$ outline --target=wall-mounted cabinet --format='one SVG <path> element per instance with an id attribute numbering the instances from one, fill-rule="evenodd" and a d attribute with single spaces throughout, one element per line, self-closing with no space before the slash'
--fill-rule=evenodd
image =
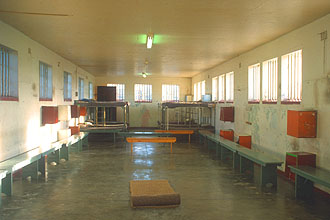
<path id="1" fill-rule="evenodd" d="M 221 107 L 220 112 L 220 120 L 223 121 L 234 122 L 234 107 Z"/>
<path id="2" fill-rule="evenodd" d="M 299 138 L 315 138 L 316 136 L 317 112 L 315 111 L 298 111 L 288 110 L 287 113 L 287 135 L 288 135 Z"/>
<path id="3" fill-rule="evenodd" d="M 71 118 L 79 118 L 80 116 L 80 107 L 76 105 L 71 105 Z"/>
<path id="4" fill-rule="evenodd" d="M 58 122 L 58 107 L 56 106 L 42 106 L 42 125 L 49 124 L 54 124 Z"/>

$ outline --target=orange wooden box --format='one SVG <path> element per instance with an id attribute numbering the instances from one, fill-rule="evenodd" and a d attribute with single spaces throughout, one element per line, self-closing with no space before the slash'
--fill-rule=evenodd
<path id="1" fill-rule="evenodd" d="M 251 149 L 251 136 L 245 136 L 241 135 L 240 137 L 239 135 L 239 145 L 243 146 L 249 149 Z"/>
<path id="2" fill-rule="evenodd" d="M 80 132 L 80 127 L 78 126 L 72 126 L 74 127 L 69 127 L 71 131 L 71 135 L 72 135 L 76 134 Z"/>
<path id="3" fill-rule="evenodd" d="M 86 116 L 87 114 L 87 107 L 80 107 L 80 116 Z"/>
<path id="4" fill-rule="evenodd" d="M 231 141 L 234 141 L 234 131 L 232 130 L 220 130 L 220 136 Z"/>
<path id="5" fill-rule="evenodd" d="M 287 115 L 287 135 L 288 135 L 299 138 L 315 138 L 316 136 L 317 112 L 315 111 L 298 111 L 288 110 Z"/>

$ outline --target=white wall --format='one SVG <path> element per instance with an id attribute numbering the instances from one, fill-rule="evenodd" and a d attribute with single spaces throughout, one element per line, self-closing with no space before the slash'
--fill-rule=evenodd
<path id="1" fill-rule="evenodd" d="M 0 44 L 18 51 L 18 73 L 19 101 L 0 101 L 0 161 L 37 147 L 44 141 L 51 141 L 55 139 L 57 131 L 60 127 L 60 124 L 54 125 L 41 126 L 40 119 L 41 119 L 40 112 L 41 106 L 69 105 L 73 102 L 64 102 L 63 97 L 63 72 L 66 71 L 72 73 L 72 83 L 73 99 L 77 99 L 75 93 L 77 90 L 77 77 L 84 77 L 85 85 L 85 98 L 88 94 L 88 81 L 94 82 L 94 76 L 88 73 L 67 60 L 36 42 L 17 30 L 6 24 L 0 21 Z M 52 66 L 53 76 L 53 101 L 39 101 L 39 62 L 40 60 Z M 31 52 L 29 54 L 29 47 Z"/>
<path id="2" fill-rule="evenodd" d="M 241 55 L 231 60 L 193 77 L 192 84 L 201 80 L 206 80 L 206 93 L 211 93 L 212 77 L 232 71 L 235 73 L 235 88 L 234 93 L 235 121 L 232 125 L 226 124 L 225 126 L 234 128 L 236 134 L 252 134 L 253 147 L 265 152 L 269 152 L 284 160 L 286 152 L 295 151 L 302 151 L 313 152 L 317 154 L 317 166 L 330 170 L 330 137 L 329 133 L 330 117 L 330 48 L 329 40 L 330 36 L 330 14 L 311 23 Z M 299 49 L 303 49 L 303 91 L 301 104 L 297 105 L 273 104 L 248 104 L 248 66 L 260 62 L 276 57 L 280 60 L 281 56 L 287 53 L 292 52 Z M 317 125 L 317 138 L 295 138 L 287 135 L 287 109 L 298 110 L 317 110 L 318 114 Z M 321 41 L 319 33 L 328 30 L 328 38 L 325 42 Z M 217 119 L 216 129 L 218 133 L 220 128 L 224 128 L 224 124 Z M 218 104 L 217 118 L 219 114 L 219 107 L 231 104 Z M 250 126 L 247 122 L 253 123 Z"/>
<path id="3" fill-rule="evenodd" d="M 185 94 L 191 94 L 191 78 L 181 78 L 159 77 L 148 76 L 146 79 L 140 76 L 124 77 L 118 77 L 110 76 L 108 77 L 96 77 L 96 82 L 95 86 L 106 86 L 107 83 L 116 83 L 125 84 L 125 100 L 130 103 L 129 111 L 130 127 L 157 127 L 158 123 L 156 122 L 161 121 L 161 115 L 159 115 L 158 107 L 158 103 L 162 103 L 162 84 L 176 84 L 180 86 L 180 101 L 184 101 Z M 134 84 L 138 83 L 145 84 L 152 84 L 152 103 L 134 103 Z"/>

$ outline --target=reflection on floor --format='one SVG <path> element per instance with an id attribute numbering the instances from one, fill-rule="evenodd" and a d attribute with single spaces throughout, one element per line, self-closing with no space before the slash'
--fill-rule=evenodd
<path id="1" fill-rule="evenodd" d="M 3 205 L 0 215 L 0 219 L 14 220 L 19 219 L 49 219 L 80 219 L 171 219 L 242 219 L 246 220 L 265 219 L 307 219 L 330 219 L 330 200 L 318 196 L 315 200 L 306 202 L 294 199 L 294 185 L 280 178 L 277 192 L 269 191 L 261 191 L 249 178 L 232 170 L 230 163 L 222 162 L 213 157 L 213 153 L 201 148 L 197 143 L 176 143 L 173 147 L 173 154 L 170 154 L 169 145 L 141 143 L 134 144 L 133 156 L 130 152 L 130 145 L 123 142 L 114 144 L 107 141 L 89 142 L 89 149 L 79 153 L 71 153 L 70 161 L 54 166 L 48 165 L 49 172 L 47 181 L 31 182 L 19 179 L 14 182 L 14 196 L 10 198 L 3 196 Z M 131 209 L 129 202 L 129 181 L 134 179 L 167 179 L 177 193 L 181 194 L 182 203 L 179 208 L 165 209 Z"/>

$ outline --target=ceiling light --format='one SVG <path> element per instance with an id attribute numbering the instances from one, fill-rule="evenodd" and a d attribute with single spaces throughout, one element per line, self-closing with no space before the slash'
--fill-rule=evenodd
<path id="1" fill-rule="evenodd" d="M 148 34 L 147 37 L 147 48 L 150 49 L 152 48 L 153 38 L 154 37 L 153 34 Z"/>
<path id="2" fill-rule="evenodd" d="M 145 72 L 142 72 L 142 77 L 144 78 L 148 77 L 147 76 Z"/>

